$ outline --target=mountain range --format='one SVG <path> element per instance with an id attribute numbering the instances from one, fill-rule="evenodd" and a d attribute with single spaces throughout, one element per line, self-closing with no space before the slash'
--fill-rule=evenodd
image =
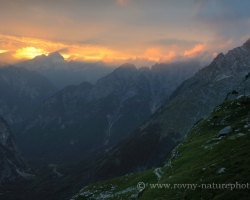
<path id="1" fill-rule="evenodd" d="M 247 81 L 250 68 L 249 46 L 250 40 L 249 40 L 241 46 L 230 51 L 226 54 L 219 54 L 210 65 L 200 70 L 191 78 L 183 82 L 172 94 L 162 107 L 161 107 L 147 120 L 136 129 L 129 134 L 122 140 L 110 148 L 105 153 L 100 152 L 94 156 L 78 164 L 78 169 L 82 169 L 76 173 L 81 177 L 76 179 L 77 175 L 74 176 L 78 184 L 89 185 L 85 183 L 91 183 L 109 179 L 132 173 L 139 172 L 155 167 L 164 165 L 171 155 L 172 150 L 186 138 L 189 131 L 203 120 L 207 118 L 214 108 L 225 101 L 228 96 L 239 88 L 243 91 L 248 91 L 247 85 L 243 83 Z M 221 120 L 221 129 L 228 125 Z M 133 179 L 134 176 L 132 176 L 133 183 L 140 179 Z M 85 197 L 84 189 L 81 196 Z M 249 115 L 247 111 L 244 116 Z M 239 95 L 233 98 L 239 98 Z"/>
<path id="2" fill-rule="evenodd" d="M 159 194 L 159 190 L 153 190 L 147 185 L 141 190 L 136 187 L 136 184 L 142 181 L 149 183 L 186 183 L 187 181 L 200 184 L 204 183 L 208 184 L 212 181 L 217 183 L 221 182 L 225 183 L 239 180 L 239 181 L 246 184 L 249 173 L 244 163 L 249 161 L 247 158 L 240 155 L 248 155 L 249 152 L 247 148 L 249 140 L 241 136 L 248 137 L 249 117 L 249 113 L 247 107 L 249 104 L 249 94 L 250 48 L 250 39 L 241 46 L 230 51 L 226 54 L 219 54 L 210 65 L 197 72 L 193 77 L 188 80 L 183 82 L 172 94 L 167 102 L 160 108 L 143 124 L 126 138 L 109 150 L 109 152 L 95 162 L 100 164 L 95 169 L 93 173 L 98 177 L 94 182 L 98 181 L 99 177 L 104 180 L 133 172 L 140 171 L 150 168 L 157 165 L 157 163 L 166 163 L 165 168 L 157 168 L 148 171 L 131 174 L 112 180 L 92 185 L 81 190 L 79 194 L 71 199 L 91 199 L 99 197 L 103 199 L 118 199 L 122 198 L 131 199 L 193 199 L 197 198 L 197 191 L 178 190 L 178 195 L 170 191 Z M 229 194 L 223 191 L 211 193 L 199 189 L 199 198 L 220 199 L 225 199 Z M 248 199 L 247 193 L 240 193 L 235 192 L 230 194 L 233 199 L 239 196 L 243 198 Z M 228 158 L 227 151 L 240 152 L 236 155 L 233 155 Z M 240 170 L 244 175 L 239 179 L 239 173 L 236 169 Z M 171 159 L 169 160 L 167 155 L 171 152 L 173 148 Z M 235 101 L 222 103 L 230 99 Z M 223 136 L 232 133 L 224 139 Z M 219 176 L 217 174 L 226 172 L 226 173 Z M 211 152 L 206 153 L 206 149 Z M 220 152 L 218 155 L 214 152 Z M 213 110 L 213 114 L 209 115 Z M 173 149 L 178 143 L 179 145 Z"/>
<path id="3" fill-rule="evenodd" d="M 161 192 L 157 190 L 153 191 L 145 183 L 145 188 L 137 189 L 136 184 L 141 181 L 148 183 L 180 183 L 190 181 L 201 184 L 209 184 L 209 181 L 227 182 L 239 180 L 243 185 L 249 176 L 249 171 L 247 167 L 248 159 L 249 99 L 250 39 L 241 46 L 229 51 L 225 55 L 221 53 L 207 66 L 201 69 L 195 62 L 185 63 L 156 64 L 150 69 L 145 67 L 137 69 L 133 64 L 124 64 L 109 74 L 99 79 L 95 84 L 84 82 L 78 85 L 70 85 L 46 98 L 34 109 L 32 114 L 27 114 L 16 134 L 18 144 L 28 161 L 36 163 L 37 170 L 33 170 L 36 177 L 26 182 L 27 186 L 22 185 L 23 188 L 35 194 L 28 194 L 39 199 L 73 199 L 163 199 L 167 198 L 172 199 L 222 199 L 229 194 L 234 200 L 238 194 L 223 191 L 217 192 L 201 191 L 200 196 L 189 190 L 179 190 L 177 196 L 173 191 Z M 14 182 L 8 189 L 13 191 L 19 184 Z M 247 199 L 247 193 L 243 192 L 241 197 Z M 57 52 L 54 56 L 61 60 L 60 56 Z M 83 186 L 87 186 L 72 198 Z M 109 181 L 97 183 L 104 180 Z"/>
<path id="4" fill-rule="evenodd" d="M 125 64 L 116 69 L 111 73 L 97 81 L 96 85 L 84 82 L 77 86 L 68 86 L 44 101 L 39 108 L 30 118 L 26 123 L 22 133 L 18 136 L 19 144 L 27 158 L 33 159 L 38 157 L 51 162 L 61 162 L 77 160 L 101 148 L 108 148 L 122 139 L 130 132 L 138 126 L 160 107 L 168 98 L 173 90 L 184 80 L 190 77 L 194 74 L 198 67 L 195 62 L 190 62 L 185 64 L 181 63 L 172 65 L 156 64 L 150 69 L 145 67 L 137 69 L 133 64 Z"/>
<path id="5" fill-rule="evenodd" d="M 111 148 L 108 153 L 103 156 L 103 165 L 96 170 L 101 173 L 96 176 L 104 179 L 152 167 L 156 165 L 170 153 L 173 148 L 185 138 L 188 131 L 197 123 L 208 116 L 216 106 L 223 102 L 226 98 L 227 94 L 231 92 L 243 82 L 250 70 L 250 39 L 241 46 L 230 51 L 226 54 L 219 54 L 210 65 L 200 70 L 191 78 L 183 82 L 172 94 L 162 107 L 161 107 L 147 120 L 119 143 Z M 112 168 L 112 174 L 108 173 Z"/>
<path id="6" fill-rule="evenodd" d="M 84 81 L 91 82 L 89 83 L 95 84 L 97 80 L 108 74 L 113 71 L 115 67 L 111 66 L 107 66 L 107 65 L 101 62 L 90 62 L 70 61 L 66 61 L 62 55 L 58 52 L 53 52 L 47 55 L 41 55 L 29 60 L 24 61 L 14 64 L 18 67 L 22 67 L 31 71 L 34 71 L 48 78 L 58 89 L 62 89 L 69 85 L 77 85 Z"/>

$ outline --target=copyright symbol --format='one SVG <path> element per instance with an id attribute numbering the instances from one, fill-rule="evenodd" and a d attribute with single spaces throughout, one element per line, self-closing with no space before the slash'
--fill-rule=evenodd
<path id="1" fill-rule="evenodd" d="M 140 190 L 146 189 L 145 188 L 145 183 L 144 182 L 140 182 L 137 184 L 137 188 Z"/>

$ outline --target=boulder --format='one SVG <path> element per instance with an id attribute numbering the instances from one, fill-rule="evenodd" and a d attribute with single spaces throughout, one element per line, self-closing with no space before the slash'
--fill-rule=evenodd
<path id="1" fill-rule="evenodd" d="M 228 126 L 224 128 L 219 132 L 218 137 L 224 136 L 231 132 L 232 132 L 232 130 L 231 126 Z"/>

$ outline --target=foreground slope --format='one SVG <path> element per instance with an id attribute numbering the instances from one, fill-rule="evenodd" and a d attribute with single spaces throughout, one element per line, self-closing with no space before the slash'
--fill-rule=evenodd
<path id="1" fill-rule="evenodd" d="M 213 199 L 220 200 L 249 199 L 249 191 L 250 187 L 249 183 L 250 173 L 249 167 L 250 161 L 250 153 L 249 149 L 250 141 L 250 98 L 245 96 L 235 100 L 227 101 L 216 107 L 210 115 L 192 128 L 189 132 L 186 139 L 173 150 L 171 158 L 166 163 L 164 167 L 156 168 L 138 173 L 131 174 L 111 180 L 94 184 L 86 187 L 71 199 L 77 200 L 106 199 L 142 199 L 146 200 L 157 199 L 167 199 L 171 200 L 188 199 Z"/>

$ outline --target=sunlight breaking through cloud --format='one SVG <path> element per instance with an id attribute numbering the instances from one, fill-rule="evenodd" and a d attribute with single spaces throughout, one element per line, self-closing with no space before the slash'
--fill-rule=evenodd
<path id="1" fill-rule="evenodd" d="M 43 49 L 37 48 L 30 46 L 32 47 L 28 47 L 22 48 L 17 50 L 15 54 L 13 56 L 19 59 L 24 58 L 32 59 L 33 58 L 36 56 L 43 54 L 47 54 L 49 52 L 44 51 Z"/>

